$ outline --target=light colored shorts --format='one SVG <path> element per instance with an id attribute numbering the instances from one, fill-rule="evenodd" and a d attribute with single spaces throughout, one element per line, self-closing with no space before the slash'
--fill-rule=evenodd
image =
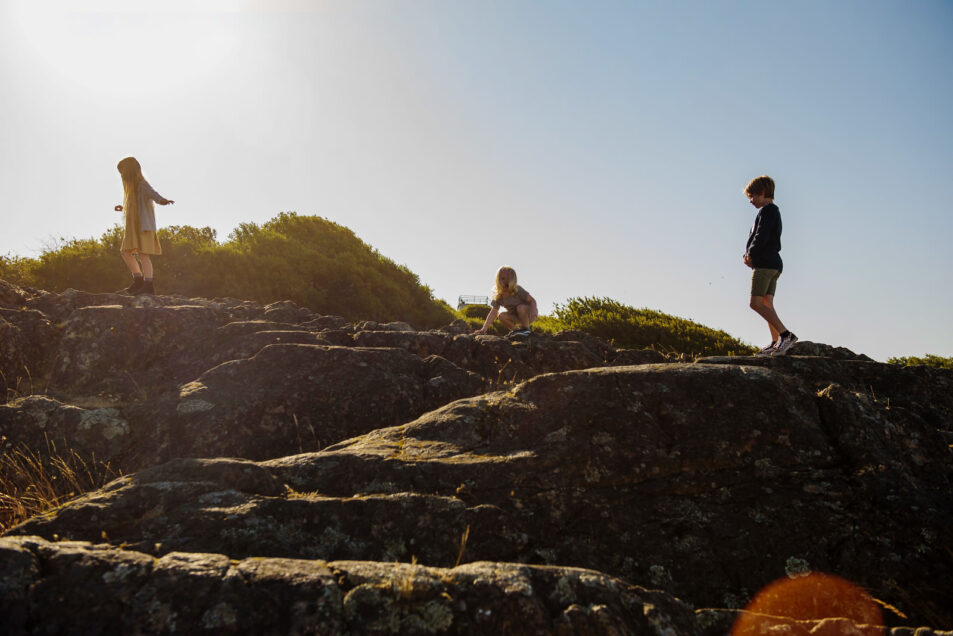
<path id="1" fill-rule="evenodd" d="M 777 282 L 781 273 L 778 269 L 754 268 L 752 275 L 750 296 L 758 296 L 775 295 Z"/>
<path id="2" fill-rule="evenodd" d="M 518 312 L 517 307 L 513 307 L 509 308 L 503 307 L 501 313 L 507 313 L 513 317 L 514 319 L 519 320 Z M 526 305 L 530 308 L 529 317 L 530 322 L 535 321 L 538 317 L 538 310 L 533 310 L 531 305 L 528 303 L 520 303 Z"/>

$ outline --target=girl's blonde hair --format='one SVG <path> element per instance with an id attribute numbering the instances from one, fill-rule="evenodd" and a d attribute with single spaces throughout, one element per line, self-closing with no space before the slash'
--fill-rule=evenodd
<path id="1" fill-rule="evenodd" d="M 493 299 L 497 301 L 506 296 L 511 296 L 516 294 L 517 286 L 517 276 L 515 271 L 512 267 L 506 266 L 501 266 L 497 272 L 495 280 L 495 287 L 493 295 Z M 503 273 L 509 273 L 509 279 L 508 283 L 505 287 L 500 283 L 500 278 Z"/>
<path id="2" fill-rule="evenodd" d="M 130 156 L 123 159 L 118 163 L 117 168 L 121 176 L 123 185 L 123 207 L 127 214 L 134 214 L 138 213 L 138 188 L 141 182 L 145 181 L 142 173 L 140 164 L 135 158 Z"/>
<path id="3" fill-rule="evenodd" d="M 128 182 L 133 186 L 137 185 L 143 178 L 140 163 L 133 157 L 126 157 L 117 164 L 117 168 L 121 175 L 124 185 Z"/>

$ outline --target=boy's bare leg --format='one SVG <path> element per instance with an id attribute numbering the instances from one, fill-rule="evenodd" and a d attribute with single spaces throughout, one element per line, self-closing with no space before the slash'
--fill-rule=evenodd
<path id="1" fill-rule="evenodd" d="M 783 323 L 779 330 L 769 323 L 769 328 L 772 338 L 772 342 L 780 341 L 780 333 L 785 330 Z M 773 303 L 774 295 L 767 294 L 763 297 L 765 306 L 771 309 L 775 314 L 773 315 L 777 316 L 777 314 Z M 778 323 L 781 323 L 779 316 L 778 318 Z"/>
<path id="2" fill-rule="evenodd" d="M 120 253 L 123 260 L 130 272 L 134 275 L 138 274 L 142 275 L 142 270 L 132 251 L 123 250 Z"/>
<path id="3" fill-rule="evenodd" d="M 774 295 L 767 295 L 763 296 L 751 296 L 749 306 L 767 321 L 773 342 L 777 342 L 780 338 L 780 333 L 787 330 L 776 313 L 773 303 Z"/>

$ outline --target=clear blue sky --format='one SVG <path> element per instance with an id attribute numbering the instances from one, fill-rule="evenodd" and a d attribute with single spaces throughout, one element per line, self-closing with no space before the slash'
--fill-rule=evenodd
<path id="1" fill-rule="evenodd" d="M 777 179 L 785 266 L 775 303 L 784 322 L 803 339 L 844 346 L 882 360 L 899 355 L 953 355 L 953 220 L 945 190 L 953 179 L 953 2 L 744 2 L 380 1 L 92 0 L 82 3 L 0 0 L 0 254 L 35 255 L 61 237 L 98 237 L 117 221 L 121 187 L 115 164 L 133 154 L 156 189 L 177 204 L 157 210 L 160 225 L 212 226 L 222 240 L 241 222 L 264 222 L 282 210 L 321 215 L 350 228 L 385 255 L 407 266 L 452 305 L 460 294 L 487 294 L 498 265 L 511 264 L 544 313 L 573 296 L 603 296 L 688 317 L 761 346 L 769 340 L 765 323 L 746 306 L 750 273 L 740 260 L 755 211 L 741 192 L 748 179 L 766 172 Z"/>

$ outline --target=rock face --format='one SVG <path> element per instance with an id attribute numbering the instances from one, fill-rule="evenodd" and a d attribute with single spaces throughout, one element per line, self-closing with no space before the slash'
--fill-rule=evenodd
<path id="1" fill-rule="evenodd" d="M 380 427 L 382 420 L 396 425 L 457 398 L 481 392 L 484 380 L 436 356 L 420 358 L 401 349 L 385 348 L 374 349 L 294 344 L 270 344 L 250 358 L 222 363 L 181 387 L 175 403 L 157 419 L 137 408 L 144 421 L 156 420 L 158 450 L 155 461 L 184 456 L 234 456 L 261 459 L 327 446 L 334 441 Z"/>
<path id="2" fill-rule="evenodd" d="M 402 423 L 454 400 L 538 374 L 603 364 L 605 356 L 580 342 L 540 336 L 540 342 L 516 343 L 497 337 L 454 334 L 447 331 L 417 332 L 404 323 L 348 323 L 339 317 L 318 316 L 287 301 L 262 307 L 247 301 L 89 294 L 70 290 L 60 295 L 19 289 L 5 283 L 0 298 L 0 369 L 8 404 L 0 410 L 0 431 L 10 445 L 21 441 L 32 445 L 45 434 L 61 447 L 75 447 L 76 418 L 81 416 L 85 432 L 90 417 L 125 423 L 111 428 L 93 427 L 78 448 L 129 471 L 177 457 L 226 456 L 263 459 L 314 450 L 376 428 Z M 45 406 L 21 399 L 42 394 Z"/>
<path id="3" fill-rule="evenodd" d="M 907 624 L 953 629 L 953 563 L 948 554 L 953 541 L 953 374 L 928 368 L 900 368 L 819 343 L 798 343 L 785 358 L 706 358 L 674 364 L 655 352 L 623 352 L 585 334 L 535 335 L 525 342 L 461 333 L 458 326 L 422 333 L 403 323 L 355 325 L 280 302 L 266 308 L 240 301 L 52 294 L 0 287 L 4 297 L 23 302 L 1 314 L 12 333 L 48 333 L 43 347 L 11 338 L 9 365 L 29 364 L 45 394 L 17 395 L 0 408 L 0 435 L 32 447 L 51 437 L 80 452 L 109 458 L 130 474 L 8 530 L 0 541 L 0 614 L 9 633 L 62 632 L 70 615 L 88 632 L 546 633 L 726 634 L 746 602 L 770 582 L 819 570 L 847 579 L 892 608 L 883 619 L 899 635 Z M 866 629 L 835 616 L 771 617 L 790 634 Z"/>
<path id="4" fill-rule="evenodd" d="M 512 564 L 473 562 L 450 570 L 395 563 L 329 562 L 313 560 L 252 558 L 236 560 L 222 554 L 169 553 L 159 559 L 137 552 L 81 542 L 49 543 L 36 537 L 0 539 L 0 570 L 6 576 L 0 584 L 0 629 L 6 634 L 28 633 L 38 624 L 48 633 L 121 634 L 125 633 L 382 634 L 484 633 L 489 634 L 698 634 L 694 612 L 686 605 L 660 592 L 637 587 L 597 572 L 570 568 L 545 568 Z"/>

